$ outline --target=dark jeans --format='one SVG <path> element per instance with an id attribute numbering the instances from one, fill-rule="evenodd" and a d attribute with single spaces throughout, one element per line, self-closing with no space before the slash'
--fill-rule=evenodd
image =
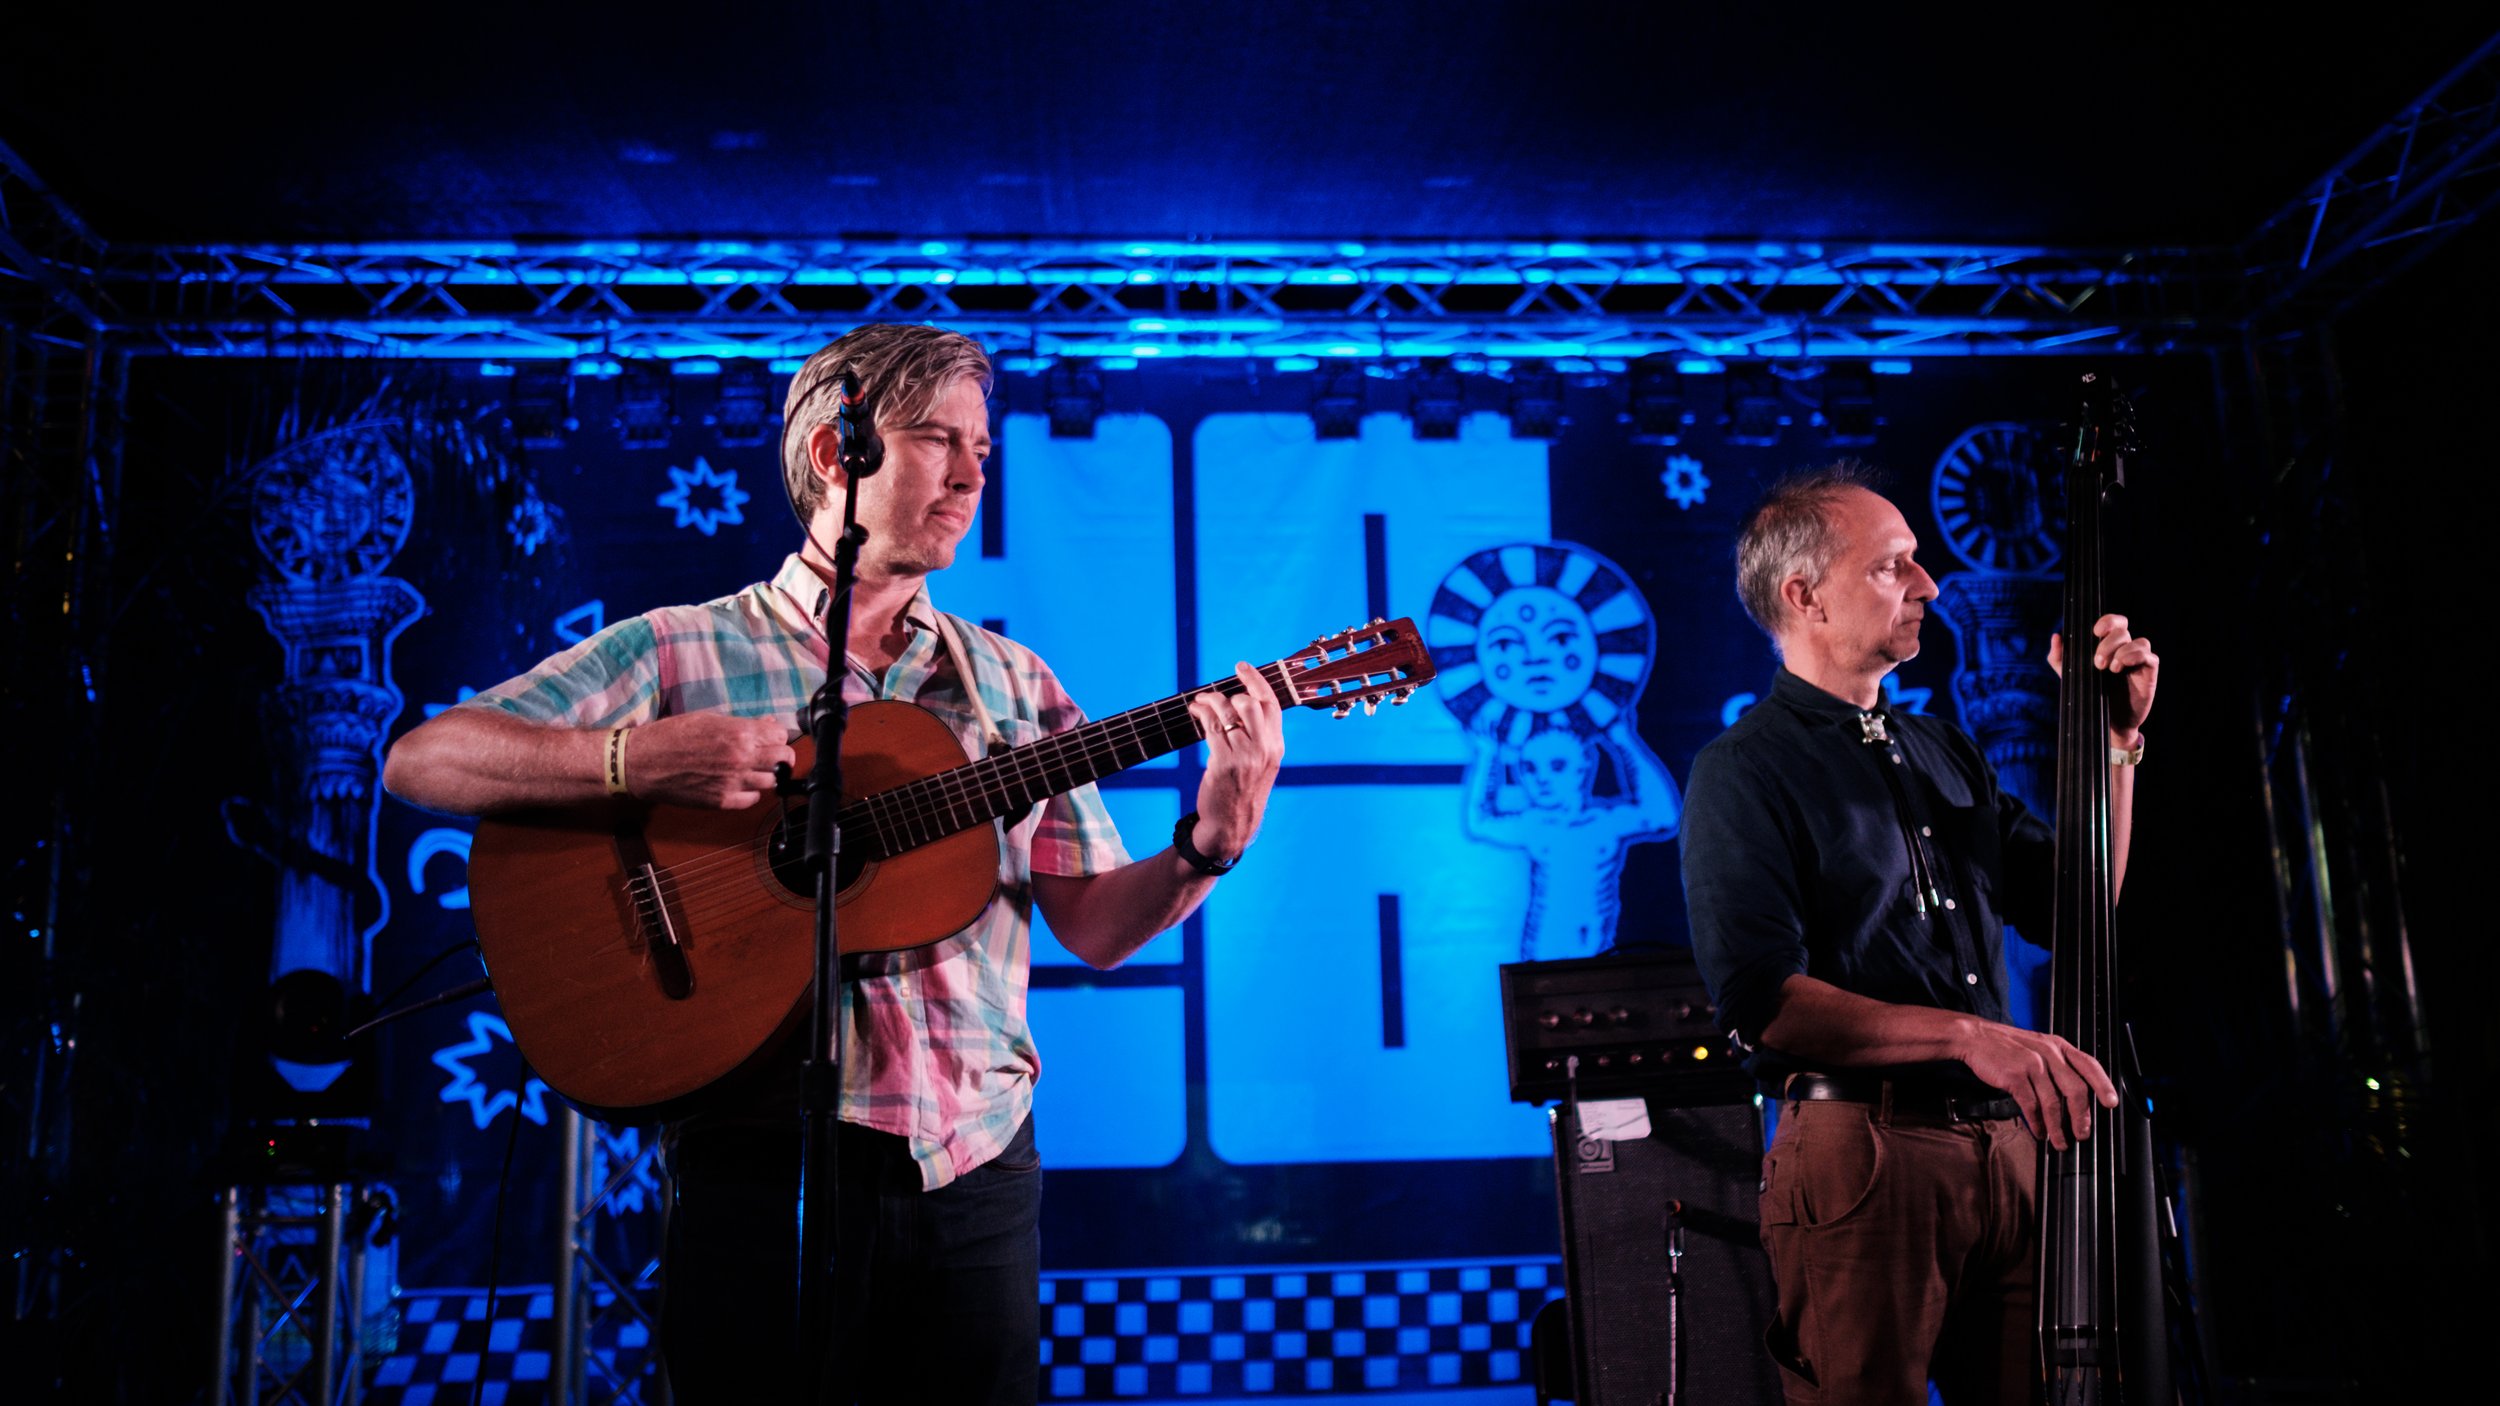
<path id="1" fill-rule="evenodd" d="M 2027 1406 L 2032 1399 L 2038 1149 L 2035 1137 L 2013 1118 L 1967 1123 L 1898 1115 L 1875 1103 L 1787 1100 L 1765 1163 L 1761 1202 L 1762 1236 L 1777 1288 L 1778 1312 L 1768 1336 L 1790 1406 L 1838 1402 L 1923 1406 L 1931 1377 L 1948 1406 Z"/>
<path id="2" fill-rule="evenodd" d="M 1038 1218 L 1042 1177 L 1030 1119 L 999 1157 L 935 1192 L 926 1192 L 902 1138 L 840 1124 L 834 1340 L 800 1361 L 794 1353 L 797 1164 L 799 1143 L 795 1128 L 715 1127 L 682 1129 L 669 1157 L 675 1184 L 664 1262 L 661 1342 L 676 1400 L 684 1406 L 747 1401 L 808 1402 L 815 1373 L 828 1373 L 837 1390 L 825 1399 L 865 1403 L 934 1402 L 1031 1406 L 1039 1391 Z"/>

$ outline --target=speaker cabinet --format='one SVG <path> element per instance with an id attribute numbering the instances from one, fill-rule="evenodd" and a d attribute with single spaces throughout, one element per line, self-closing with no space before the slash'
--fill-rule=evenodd
<path id="1" fill-rule="evenodd" d="M 1751 1104 L 1673 1108 L 1649 1100 L 1650 1135 L 1622 1141 L 1583 1140 L 1568 1104 L 1552 1112 L 1572 1356 L 1580 1406 L 1775 1406 L 1782 1400 L 1778 1373 L 1762 1341 L 1776 1304 L 1767 1257 L 1759 1244 L 1758 1195 L 1763 1146 L 1761 1111 Z"/>

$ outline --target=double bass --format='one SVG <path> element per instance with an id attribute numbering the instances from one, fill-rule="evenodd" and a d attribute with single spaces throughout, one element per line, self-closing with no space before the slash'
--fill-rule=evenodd
<path id="1" fill-rule="evenodd" d="M 2117 1004 L 2114 862 L 2107 680 L 2088 664 L 2093 624 L 2105 613 L 2103 510 L 2137 448 L 2131 404 L 2106 376 L 2088 375 L 2065 485 L 2067 532 L 2063 612 L 2068 649 L 2059 688 L 2055 874 L 2049 1030 L 2099 1061 L 2119 1089 L 2119 1106 L 2099 1116 L 2095 1134 L 2059 1151 L 2041 1142 L 2037 1367 L 2048 1406 L 2165 1406 L 2173 1400 L 2162 1272 L 2162 1228 L 2148 1102 Z"/>

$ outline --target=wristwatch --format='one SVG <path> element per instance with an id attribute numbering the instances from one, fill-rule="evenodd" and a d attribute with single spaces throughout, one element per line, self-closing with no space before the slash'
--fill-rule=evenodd
<path id="1" fill-rule="evenodd" d="M 1182 815 L 1173 830 L 1172 845 L 1179 857 L 1203 874 L 1214 877 L 1220 877 L 1228 873 L 1238 864 L 1240 856 L 1224 861 L 1215 860 L 1198 851 L 1192 843 L 1192 834 L 1199 815 L 1193 811 Z"/>

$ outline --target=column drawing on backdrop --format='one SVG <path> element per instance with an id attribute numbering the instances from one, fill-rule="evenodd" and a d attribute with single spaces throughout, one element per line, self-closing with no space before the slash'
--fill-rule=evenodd
<path id="1" fill-rule="evenodd" d="M 1639 736 L 1634 711 L 1654 659 L 1655 624 L 1646 601 L 1619 566 L 1583 545 L 1515 543 L 1478 551 L 1447 573 L 1434 597 L 1426 633 L 1440 672 L 1439 695 L 1467 733 L 1472 751 L 1463 788 L 1464 830 L 1477 843 L 1522 851 L 1531 869 L 1520 947 L 1523 961 L 1581 957 L 1612 947 L 1620 908 L 1619 884 L 1625 854 L 1631 845 L 1673 838 L 1680 820 L 1680 794 L 1669 772 Z"/>
<path id="2" fill-rule="evenodd" d="M 407 581 L 381 574 L 406 541 L 413 516 L 414 488 L 408 465 L 385 422 L 347 424 L 296 441 L 268 457 L 251 475 L 252 524 L 257 547 L 278 578 L 253 588 L 249 600 L 284 649 L 283 681 L 273 692 L 271 709 L 282 788 L 273 814 L 258 818 L 259 845 L 279 866 L 281 883 L 271 972 L 284 1000 L 341 1009 L 369 982 L 371 938 L 388 922 L 387 891 L 372 870 L 380 741 L 403 705 L 390 673 L 390 645 L 425 609 L 423 597 Z M 290 1061 L 281 1050 L 277 1069 L 290 1085 L 309 1092 L 329 1087 L 346 1066 L 329 1060 Z"/>
<path id="3" fill-rule="evenodd" d="M 2062 596 L 2058 559 L 2065 523 L 2054 439 L 2021 422 L 1989 422 L 1967 429 L 1940 455 L 1931 477 L 1930 506 L 1947 548 L 1969 569 L 1940 578 L 1934 607 L 1957 642 L 1951 686 L 1958 716 L 1998 775 L 2000 785 L 2039 815 L 2055 814 L 2056 677 L 2046 664 L 2047 636 L 2056 629 Z M 2047 951 L 2009 929 L 2007 945 L 2010 1018 L 2028 1027 L 2045 991 Z"/>

